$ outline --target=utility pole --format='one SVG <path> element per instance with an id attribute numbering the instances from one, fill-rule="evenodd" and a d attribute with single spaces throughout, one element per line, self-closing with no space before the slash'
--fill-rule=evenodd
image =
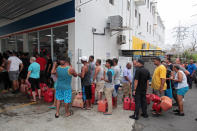
<path id="1" fill-rule="evenodd" d="M 181 49 L 184 50 L 185 49 L 184 45 L 184 41 L 188 36 L 189 30 L 188 32 L 189 27 L 183 26 L 182 27 L 180 23 L 179 22 L 179 26 L 173 28 L 173 33 L 175 34 L 174 37 L 176 38 L 175 47 L 177 48 L 178 58 L 180 54 L 179 54 Z"/>

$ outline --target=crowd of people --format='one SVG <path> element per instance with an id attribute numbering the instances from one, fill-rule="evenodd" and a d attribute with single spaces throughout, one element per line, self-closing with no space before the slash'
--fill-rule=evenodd
<path id="1" fill-rule="evenodd" d="M 4 85 L 5 91 L 12 91 L 12 93 L 18 93 L 21 84 L 27 84 L 31 86 L 33 97 L 32 101 L 36 103 L 36 88 L 38 91 L 38 98 L 41 99 L 41 92 L 39 83 L 46 83 L 49 87 L 54 87 L 55 91 L 54 104 L 48 108 L 56 108 L 55 118 L 59 118 L 59 113 L 61 101 L 64 101 L 65 105 L 65 114 L 67 117 L 72 115 L 74 113 L 69 109 L 69 105 L 72 101 L 72 77 L 80 77 L 84 104 L 84 109 L 91 110 L 92 106 L 92 84 L 95 84 L 96 88 L 96 92 L 95 94 L 96 98 L 95 103 L 98 101 L 103 99 L 104 94 L 108 104 L 108 110 L 103 115 L 112 115 L 113 109 L 117 107 L 117 98 L 119 89 L 122 85 L 123 93 L 123 101 L 125 97 L 134 97 L 136 106 L 134 115 L 130 116 L 130 118 L 137 120 L 139 119 L 139 111 L 142 107 L 142 115 L 144 118 L 148 118 L 146 96 L 147 95 L 150 82 L 153 93 L 159 96 L 167 96 L 174 99 L 175 103 L 173 105 L 179 107 L 174 111 L 177 116 L 184 116 L 183 103 L 185 94 L 192 88 L 192 80 L 197 69 L 193 60 L 190 60 L 190 64 L 184 63 L 184 65 L 178 57 L 173 65 L 168 57 L 162 61 L 158 56 L 153 59 L 156 69 L 151 77 L 149 70 L 144 67 L 144 61 L 141 59 L 133 60 L 133 69 L 132 67 L 132 63 L 128 62 L 122 73 L 122 78 L 121 75 L 121 70 L 118 64 L 118 58 L 111 59 L 107 59 L 104 67 L 101 59 L 97 59 L 94 63 L 94 56 L 87 57 L 83 55 L 80 59 L 82 66 L 80 73 L 77 73 L 72 66 L 69 57 L 60 57 L 57 61 L 53 62 L 50 55 L 36 54 L 35 57 L 29 57 L 29 53 L 17 53 L 8 51 L 0 55 L 0 71 L 1 83 Z M 162 111 L 158 112 L 154 111 L 152 115 L 161 116 Z M 112 105 L 112 97 L 114 103 Z"/>

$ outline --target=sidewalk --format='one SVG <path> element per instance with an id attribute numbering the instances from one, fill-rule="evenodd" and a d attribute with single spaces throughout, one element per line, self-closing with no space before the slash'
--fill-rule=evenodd
<path id="1" fill-rule="evenodd" d="M 118 108 L 113 111 L 113 115 L 109 116 L 102 115 L 104 114 L 97 111 L 97 106 L 95 104 L 93 109 L 88 111 L 77 108 L 71 108 L 74 112 L 73 116 L 67 118 L 63 116 L 64 114 L 64 108 L 62 105 L 60 113 L 60 118 L 56 119 L 54 115 L 55 115 L 55 110 L 51 109 L 48 109 L 49 104 L 47 104 L 42 101 L 41 103 L 23 106 L 19 106 L 28 102 L 24 99 L 28 99 L 23 96 L 16 97 L 16 96 L 1 97 L 3 96 L 1 94 L 0 101 L 0 108 L 1 110 L 5 108 L 12 107 L 17 107 L 17 109 L 12 108 L 4 112 L 0 113 L 0 131 L 42 131 L 98 131 L 132 131 L 134 123 L 135 122 L 128 117 L 134 112 L 130 111 L 126 111 L 122 109 L 122 105 L 120 102 Z M 24 103 L 20 100 L 22 99 L 25 101 Z"/>

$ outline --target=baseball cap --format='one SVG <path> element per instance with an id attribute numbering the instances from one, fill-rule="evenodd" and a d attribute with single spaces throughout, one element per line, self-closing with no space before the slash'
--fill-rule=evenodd
<path id="1" fill-rule="evenodd" d="M 141 64 L 144 65 L 144 61 L 141 59 L 136 60 Z"/>
<path id="2" fill-rule="evenodd" d="M 79 58 L 80 60 L 85 61 L 87 62 L 88 60 L 89 59 L 85 56 L 83 56 Z"/>

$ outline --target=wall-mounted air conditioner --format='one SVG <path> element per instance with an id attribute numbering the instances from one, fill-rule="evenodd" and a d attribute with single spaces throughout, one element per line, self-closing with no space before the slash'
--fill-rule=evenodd
<path id="1" fill-rule="evenodd" d="M 115 30 L 119 29 L 123 27 L 123 18 L 119 15 L 115 15 L 117 16 L 109 16 L 108 19 L 107 24 L 107 28 L 111 30 Z"/>
<path id="2" fill-rule="evenodd" d="M 146 5 L 146 0 L 134 0 L 136 5 L 139 6 Z"/>
<path id="3" fill-rule="evenodd" d="M 117 43 L 121 45 L 124 44 L 126 44 L 126 36 L 124 35 L 121 35 L 117 36 Z"/>

